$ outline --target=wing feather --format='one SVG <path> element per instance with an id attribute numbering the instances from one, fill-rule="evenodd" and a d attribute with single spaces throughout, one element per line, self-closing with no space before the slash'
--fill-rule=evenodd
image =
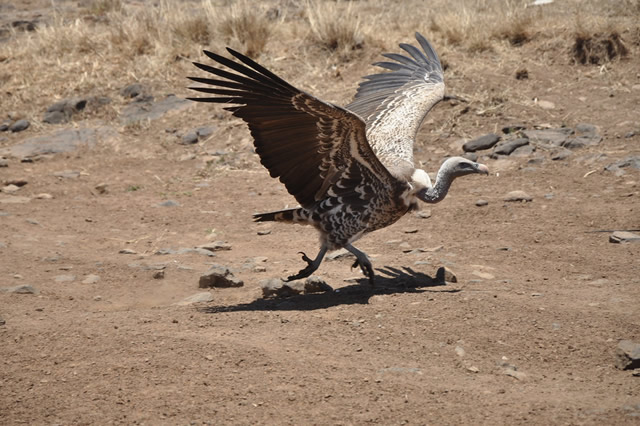
<path id="1" fill-rule="evenodd" d="M 361 202 L 361 194 L 357 192 L 356 184 L 366 178 L 368 185 L 395 193 L 402 182 L 393 177 L 375 155 L 367 140 L 365 122 L 353 112 L 322 101 L 294 87 L 273 73 L 249 58 L 231 49 L 227 49 L 240 63 L 211 52 L 204 51 L 210 59 L 232 70 L 232 72 L 208 65 L 193 63 L 200 69 L 221 78 L 189 77 L 193 81 L 205 85 L 190 88 L 196 91 L 214 96 L 188 99 L 204 102 L 235 104 L 225 108 L 247 123 L 254 140 L 254 145 L 261 162 L 268 170 L 271 176 L 280 180 L 303 207 L 311 208 L 327 196 L 329 192 L 340 193 L 346 201 Z"/>

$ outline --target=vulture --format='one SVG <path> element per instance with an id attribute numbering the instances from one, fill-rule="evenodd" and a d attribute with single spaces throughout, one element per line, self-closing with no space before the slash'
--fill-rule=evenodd
<path id="1" fill-rule="evenodd" d="M 365 253 L 354 247 L 353 243 L 366 234 L 393 224 L 408 212 L 418 208 L 419 202 L 436 203 L 444 199 L 454 179 L 471 174 L 489 174 L 486 166 L 461 157 L 450 157 L 443 162 L 433 183 L 426 172 L 414 165 L 413 145 L 422 121 L 434 105 L 445 98 L 442 66 L 434 49 L 422 35 L 415 33 L 419 47 L 403 43 L 398 46 L 407 54 L 391 53 L 382 54 L 388 61 L 373 63 L 387 71 L 364 77 L 352 102 L 344 107 L 325 102 L 306 92 L 297 88 L 248 57 L 232 49 L 226 49 L 237 61 L 205 50 L 205 56 L 216 62 L 215 66 L 194 62 L 195 67 L 210 74 L 206 77 L 187 77 L 201 85 L 189 88 L 210 96 L 189 98 L 194 101 L 228 104 L 225 109 L 246 122 L 254 141 L 255 151 L 272 178 L 278 178 L 301 206 L 294 208 L 255 214 L 254 221 L 273 221 L 313 225 L 320 233 L 320 250 L 314 259 L 300 252 L 307 265 L 296 274 L 288 277 L 289 281 L 307 277 L 317 270 L 327 252 L 343 248 L 352 253 L 356 259 L 352 267 L 359 266 L 371 285 L 375 283 L 372 265 Z"/>

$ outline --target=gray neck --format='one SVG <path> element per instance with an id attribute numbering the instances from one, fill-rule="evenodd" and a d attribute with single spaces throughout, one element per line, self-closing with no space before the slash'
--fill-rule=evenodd
<path id="1" fill-rule="evenodd" d="M 437 203 L 443 200 L 447 194 L 452 182 L 454 178 L 447 167 L 443 164 L 437 175 L 435 183 L 432 187 L 426 187 L 417 192 L 417 197 L 427 203 Z"/>

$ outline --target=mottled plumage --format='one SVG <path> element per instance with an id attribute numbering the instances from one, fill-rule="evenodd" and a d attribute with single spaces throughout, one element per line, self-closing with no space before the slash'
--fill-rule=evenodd
<path id="1" fill-rule="evenodd" d="M 361 84 L 354 100 L 346 109 L 322 101 L 290 84 L 247 57 L 229 48 L 228 52 L 242 63 L 205 51 L 208 57 L 233 71 L 228 71 L 195 62 L 197 67 L 223 79 L 189 77 L 194 81 L 208 86 L 191 88 L 214 96 L 192 99 L 196 101 L 236 104 L 226 108 L 247 123 L 254 140 L 256 152 L 272 177 L 278 178 L 302 207 L 254 215 L 256 221 L 279 221 L 312 224 L 321 233 L 321 250 L 313 261 L 303 254 L 308 266 L 288 279 L 304 278 L 317 269 L 327 251 L 344 247 L 356 256 L 357 263 L 373 285 L 373 269 L 366 255 L 351 244 L 365 234 L 392 224 L 417 205 L 418 199 L 428 202 L 437 202 L 444 198 L 453 178 L 471 173 L 487 173 L 486 167 L 456 156 L 444 163 L 433 186 L 425 172 L 413 166 L 413 142 L 424 116 L 444 95 L 442 68 L 433 48 L 421 35 L 415 34 L 423 50 L 404 44 L 400 45 L 412 58 L 394 54 L 384 54 L 394 61 L 377 64 L 392 71 L 367 77 Z"/>

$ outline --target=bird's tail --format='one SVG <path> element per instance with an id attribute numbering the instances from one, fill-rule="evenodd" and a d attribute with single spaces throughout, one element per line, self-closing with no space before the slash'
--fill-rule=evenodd
<path id="1" fill-rule="evenodd" d="M 258 213 L 253 215 L 254 221 L 259 222 L 271 221 L 288 222 L 298 223 L 301 222 L 308 222 L 308 216 L 303 208 L 299 207 L 298 208 L 286 209 L 277 211 L 262 213 Z"/>

